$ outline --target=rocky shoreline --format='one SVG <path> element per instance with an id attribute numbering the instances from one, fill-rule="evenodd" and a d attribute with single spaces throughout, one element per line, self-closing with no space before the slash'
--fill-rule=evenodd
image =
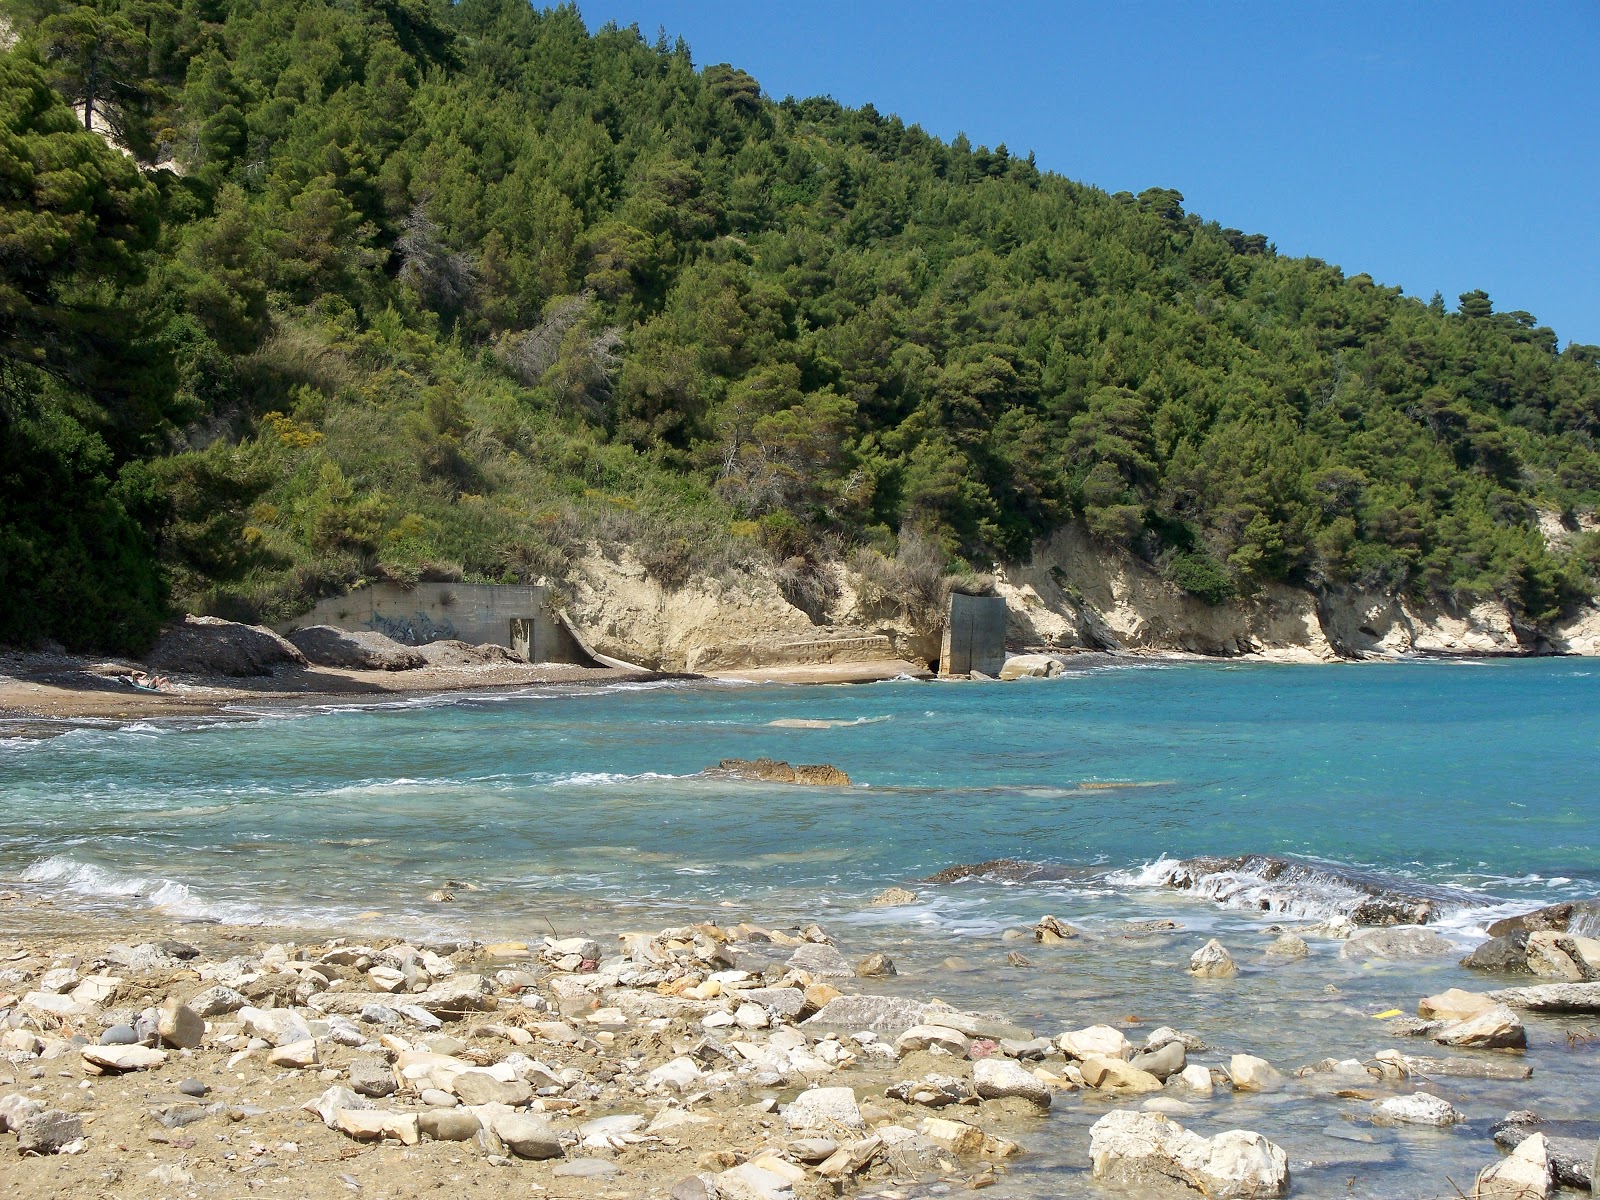
<path id="1" fill-rule="evenodd" d="M 1415 1017 L 1383 1013 L 1392 1040 L 1427 1040 L 1427 1053 L 1397 1048 L 1299 1065 L 1210 1049 L 1201 1038 L 1144 1016 L 1142 1037 L 1111 1023 L 1045 1031 L 882 987 L 896 969 L 882 952 L 852 962 L 825 929 L 706 922 L 653 931 L 483 944 L 200 924 L 102 923 L 37 908 L 14 894 L 4 903 L 0 950 L 0 1156 L 18 1155 L 5 1170 L 14 1197 L 279 1194 L 419 1196 L 444 1186 L 478 1195 L 632 1196 L 682 1200 L 806 1200 L 828 1196 L 912 1197 L 1006 1184 L 1051 1137 L 1045 1114 L 1064 1105 L 1099 1112 L 1084 1143 L 1064 1150 L 1097 1183 L 1135 1195 L 1249 1197 L 1291 1194 L 1291 1161 L 1271 1129 L 1227 1129 L 1229 1098 L 1266 1093 L 1359 1100 L 1374 1132 L 1448 1127 L 1463 1118 L 1431 1081 L 1527 1079 L 1525 1013 L 1600 1013 L 1600 945 L 1568 929 L 1588 909 L 1539 910 L 1496 936 L 1524 935 L 1522 969 L 1551 982 L 1421 997 Z M 1530 1112 L 1513 1112 L 1493 1130 L 1504 1159 L 1486 1145 L 1474 1196 L 1521 1199 L 1588 1183 L 1595 1129 L 1546 1125 Z M 1319 938 L 1396 958 L 1427 956 L 1427 929 L 1332 924 L 1284 930 L 1266 953 L 1293 960 Z M 1231 951 L 1213 939 L 1187 960 L 1191 977 L 1228 982 L 1239 972 Z M 1040 955 L 1080 937 L 1070 924 L 1048 916 L 1014 938 Z M 917 900 L 897 887 L 874 902 L 890 909 Z M 1578 960 L 1565 969 L 1545 950 L 1566 947 Z"/>

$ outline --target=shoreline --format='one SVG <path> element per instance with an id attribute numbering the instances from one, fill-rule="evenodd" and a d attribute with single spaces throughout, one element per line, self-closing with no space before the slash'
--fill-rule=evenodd
<path id="1" fill-rule="evenodd" d="M 1262 1030 L 1213 1040 L 1183 999 L 1260 987 L 1261 975 L 1238 930 L 1227 936 L 1241 967 L 1182 972 L 1189 944 L 1160 920 L 1125 923 L 1137 944 L 1184 946 L 1159 1009 L 1067 1004 L 1064 1023 L 1038 1020 L 1036 1005 L 986 972 L 947 992 L 962 968 L 914 964 L 940 952 L 873 927 L 766 922 L 753 910 L 684 904 L 681 925 L 599 929 L 489 944 L 454 933 L 409 937 L 386 921 L 240 924 L 146 912 L 87 913 L 0 894 L 0 1108 L 31 1100 L 78 1135 L 54 1153 L 20 1159 L 7 1178 L 20 1200 L 83 1194 L 136 1197 L 195 1187 L 224 1198 L 292 1190 L 309 1200 L 367 1193 L 410 1200 L 448 1188 L 493 1197 L 721 1197 L 928 1196 L 994 1185 L 1000 1197 L 1092 1196 L 1090 1146 L 1107 1121 L 1170 1120 L 1202 1137 L 1242 1128 L 1290 1157 L 1297 1195 L 1365 1176 L 1360 1196 L 1382 1195 L 1394 1148 L 1436 1133 L 1375 1117 L 1316 1145 L 1345 1147 L 1343 1165 L 1306 1161 L 1312 1131 L 1340 1113 L 1410 1105 L 1441 1092 L 1475 1119 L 1527 1088 L 1526 1052 L 1436 1047 L 1424 1022 L 1374 1008 L 1387 993 L 1409 1008 L 1434 987 L 1401 971 L 1387 988 L 1331 1002 L 1389 1019 L 1362 1059 L 1285 1056 Z M 1029 975 L 1056 970 L 1076 977 L 1112 945 L 1047 918 L 989 939 L 1025 951 Z M 126 1066 L 97 1066 L 95 1056 L 122 1054 L 107 1031 L 194 1005 L 202 1016 L 171 1020 L 175 1038 Z M 1539 1075 L 1572 1020 L 1523 1013 L 1537 1032 Z M 1455 1152 L 1486 1168 L 1498 1155 L 1481 1128 Z M 1332 1016 L 1323 988 L 1310 981 L 1288 993 Z M 911 974 L 872 973 L 873 949 L 891 951 Z M 1313 926 L 1295 925 L 1323 956 L 1340 944 Z"/>
<path id="2" fill-rule="evenodd" d="M 974 683 L 963 677 L 942 678 L 910 661 L 891 659 L 724 669 L 698 674 L 612 667 L 505 663 L 421 667 L 404 671 L 319 667 L 282 668 L 269 675 L 240 677 L 176 674 L 170 690 L 159 693 L 136 692 L 118 680 L 141 665 L 131 660 L 10 651 L 0 653 L 0 737 L 50 737 L 77 723 L 116 724 L 175 718 L 251 719 L 246 706 L 294 709 L 343 702 L 381 703 L 396 698 L 424 699 L 477 692 L 508 693 L 535 687 L 587 688 L 632 683 L 675 682 L 716 685 L 850 685 L 905 680 Z M 1442 654 L 1436 652 L 1331 661 L 1272 652 L 1223 658 L 1184 651 L 1056 651 L 1039 651 L 1061 658 L 1071 676 L 1075 659 L 1134 665 L 1148 663 L 1273 666 L 1493 662 L 1572 655 Z"/>

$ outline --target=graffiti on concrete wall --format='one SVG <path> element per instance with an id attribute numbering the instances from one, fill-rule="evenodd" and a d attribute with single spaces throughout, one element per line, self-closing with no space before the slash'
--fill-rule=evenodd
<path id="1" fill-rule="evenodd" d="M 453 623 L 447 619 L 439 623 L 422 611 L 417 611 L 412 617 L 391 618 L 375 613 L 366 622 L 368 629 L 381 633 L 399 643 L 410 645 L 421 645 L 440 640 L 458 640 L 458 633 Z"/>

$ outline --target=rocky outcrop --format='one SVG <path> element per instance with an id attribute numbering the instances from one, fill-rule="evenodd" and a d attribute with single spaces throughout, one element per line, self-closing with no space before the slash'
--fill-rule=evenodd
<path id="1" fill-rule="evenodd" d="M 328 626 L 316 625 L 290 632 L 286 638 L 314 665 L 339 668 L 396 671 L 416 669 L 426 665 L 427 660 L 417 648 L 402 645 L 381 633 L 373 631 L 351 631 Z"/>
<path id="2" fill-rule="evenodd" d="M 1257 1133 L 1232 1129 L 1207 1140 L 1160 1114 L 1119 1109 L 1101 1118 L 1091 1129 L 1090 1149 L 1094 1179 L 1139 1195 L 1244 1198 L 1283 1196 L 1289 1189 L 1289 1173 L 1285 1151 Z"/>
<path id="3" fill-rule="evenodd" d="M 269 675 L 281 667 L 308 665 L 301 651 L 283 637 L 264 627 L 241 624 L 207 616 L 188 616 L 164 630 L 145 661 L 157 671 L 203 675 L 223 675 L 236 677 Z"/>
<path id="4" fill-rule="evenodd" d="M 850 785 L 849 775 L 830 764 L 808 764 L 792 765 L 786 762 L 767 758 L 753 760 L 722 759 L 716 768 L 709 769 L 703 774 L 713 777 L 817 786 L 845 787 Z"/>
<path id="5" fill-rule="evenodd" d="M 1469 893 L 1413 885 L 1399 886 L 1386 879 L 1272 856 L 1248 855 L 1225 857 L 1204 857 L 1163 863 L 1158 879 L 1165 887 L 1194 892 L 1229 906 L 1307 916 L 1309 905 L 1336 905 L 1354 924 L 1377 926 L 1424 924 L 1437 919 L 1443 910 L 1482 903 L 1481 899 Z"/>
<path id="6" fill-rule="evenodd" d="M 1492 937 L 1549 930 L 1592 936 L 1600 932 L 1600 898 L 1560 903 L 1496 921 L 1487 927 L 1486 932 Z"/>
<path id="7" fill-rule="evenodd" d="M 706 672 L 778 665 L 808 665 L 873 661 L 899 657 L 928 661 L 927 643 L 931 641 L 937 654 L 937 628 L 916 637 L 906 623 L 865 622 L 852 604 L 842 568 L 831 568 L 832 590 L 839 596 L 820 623 L 784 598 L 773 570 L 746 568 L 720 576 L 692 575 L 679 587 L 664 587 L 628 549 L 603 551 L 596 545 L 575 566 L 563 585 L 569 593 L 568 613 L 589 644 L 605 655 L 662 670 Z"/>
<path id="8" fill-rule="evenodd" d="M 1111 650 L 1176 650 L 1216 656 L 1259 655 L 1293 661 L 1330 661 L 1339 656 L 1322 632 L 1313 596 L 1305 592 L 1272 584 L 1250 599 L 1213 606 L 1187 594 L 1130 554 L 1095 543 L 1081 525 L 1071 524 L 1035 544 L 1030 563 L 1006 565 L 996 573 L 996 589 L 1008 604 L 1008 640 L 1024 646 L 1049 645 Z"/>

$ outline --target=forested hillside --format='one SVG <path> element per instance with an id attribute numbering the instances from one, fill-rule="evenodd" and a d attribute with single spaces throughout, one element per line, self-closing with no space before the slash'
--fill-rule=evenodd
<path id="1" fill-rule="evenodd" d="M 940 142 L 905 120 L 820 99 L 775 101 L 736 66 L 694 67 L 689 50 L 609 27 L 590 34 L 573 7 L 539 13 L 520 0 L 0 0 L 16 44 L 0 57 L 0 596 L 0 643 L 54 637 L 76 648 L 137 649 L 172 605 L 239 618 L 279 617 L 367 577 L 521 580 L 554 574 L 587 537 L 630 542 L 662 581 L 742 559 L 772 558 L 797 589 L 820 560 L 932 544 L 956 566 L 1027 555 L 1032 539 L 1074 518 L 1213 604 L 1267 581 L 1398 590 L 1425 597 L 1502 596 L 1531 624 L 1593 592 L 1594 538 L 1553 554 L 1537 528 L 1536 509 L 1588 514 L 1600 500 L 1600 347 L 1567 345 L 1525 312 L 1498 313 L 1484 293 L 1423 301 L 1187 212 L 1177 190 L 1112 195 L 1050 173 L 1005 148 Z"/>

